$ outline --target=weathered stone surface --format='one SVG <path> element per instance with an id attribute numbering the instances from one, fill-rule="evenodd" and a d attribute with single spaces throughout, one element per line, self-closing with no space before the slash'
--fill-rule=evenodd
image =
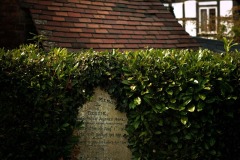
<path id="1" fill-rule="evenodd" d="M 78 119 L 84 121 L 84 129 L 80 130 L 76 130 L 74 134 L 80 135 L 80 140 L 78 144 L 75 148 L 73 154 L 73 159 L 80 160 L 131 160 L 131 152 L 128 147 L 128 142 L 124 135 L 126 135 L 125 126 L 127 123 L 127 119 L 126 114 L 119 111 L 115 109 L 116 104 L 114 100 L 110 98 L 109 94 L 99 88 L 95 89 L 95 93 L 90 102 L 88 102 L 81 108 L 79 110 Z"/>

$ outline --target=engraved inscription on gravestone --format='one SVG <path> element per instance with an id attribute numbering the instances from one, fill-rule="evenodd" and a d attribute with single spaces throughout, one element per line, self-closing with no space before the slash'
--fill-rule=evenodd
<path id="1" fill-rule="evenodd" d="M 127 121 L 126 113 L 123 113 L 115 109 L 115 100 L 111 99 L 109 94 L 99 88 L 95 88 L 95 93 L 90 101 L 86 103 L 83 107 L 79 109 L 78 118 L 84 122 L 84 129 L 79 130 L 75 130 L 74 134 L 80 136 L 79 142 L 74 149 L 72 156 L 74 160 L 131 160 L 131 152 L 128 147 L 128 142 L 124 135 L 126 134 L 125 128 Z"/>

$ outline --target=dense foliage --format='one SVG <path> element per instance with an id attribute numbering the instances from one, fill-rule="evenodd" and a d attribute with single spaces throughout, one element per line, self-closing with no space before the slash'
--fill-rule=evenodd
<path id="1" fill-rule="evenodd" d="M 125 75 L 124 83 L 129 102 L 129 126 L 127 127 L 129 134 L 129 141 L 135 156 L 141 159 L 180 159 L 184 160 L 189 159 L 235 159 L 239 157 L 237 150 L 239 149 L 239 139 L 237 135 L 239 134 L 239 108 L 239 55 L 221 55 L 212 53 L 206 50 L 193 51 L 181 50 L 164 50 L 162 51 L 148 51 L 141 53 L 128 55 L 128 63 L 127 67 L 130 73 Z"/>
<path id="2" fill-rule="evenodd" d="M 12 51 L 0 50 L 0 125 L 0 159 L 57 159 L 62 158 L 69 160 L 72 148 L 77 141 L 77 137 L 72 136 L 73 129 L 82 126 L 76 123 L 77 110 L 92 96 L 94 87 L 100 86 L 116 99 L 118 109 L 126 112 L 129 120 L 126 129 L 128 133 L 129 145 L 135 159 L 157 160 L 162 159 L 177 159 L 181 160 L 192 159 L 238 159 L 240 146 L 239 130 L 240 116 L 239 103 L 240 93 L 239 84 L 240 72 L 239 68 L 240 62 L 240 53 L 216 54 L 206 50 L 155 50 L 151 49 L 139 51 L 121 53 L 117 51 L 107 52 L 83 51 L 79 53 L 70 53 L 66 50 L 57 48 L 45 53 L 35 45 L 31 44 Z"/>
<path id="3" fill-rule="evenodd" d="M 1 53 L 0 64 L 0 85 L 1 89 L 0 94 L 0 98 L 1 102 L 0 107 L 1 110 L 0 115 L 1 130 L 0 131 L 0 141 L 1 145 L 0 152 L 0 159 L 55 159 L 63 155 L 67 155 L 74 142 L 74 137 L 71 136 L 73 126 L 75 126 L 75 112 L 74 108 L 78 107 L 82 99 L 75 100 L 73 94 L 69 89 L 69 81 L 75 76 L 74 73 L 76 66 L 74 69 L 75 61 L 65 50 L 55 49 L 46 55 L 34 45 L 30 45 L 28 46 L 22 46 L 20 49 L 9 51 L 6 54 L 2 49 Z"/>

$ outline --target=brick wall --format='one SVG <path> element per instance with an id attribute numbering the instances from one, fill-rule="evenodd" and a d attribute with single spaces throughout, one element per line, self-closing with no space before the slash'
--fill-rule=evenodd
<path id="1" fill-rule="evenodd" d="M 30 15 L 26 9 L 22 8 L 20 2 L 17 1 L 19 0 L 0 0 L 0 48 L 4 47 L 5 48 L 10 49 L 18 47 L 20 44 L 27 43 L 27 39 L 31 38 L 29 33 L 31 32 L 35 33 L 35 29 L 31 18 Z"/>

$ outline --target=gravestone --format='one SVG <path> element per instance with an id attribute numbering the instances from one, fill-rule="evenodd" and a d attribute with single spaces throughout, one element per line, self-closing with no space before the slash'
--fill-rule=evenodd
<path id="1" fill-rule="evenodd" d="M 74 134 L 80 136 L 78 145 L 74 149 L 72 156 L 74 160 L 131 160 L 131 152 L 128 147 L 128 142 L 125 136 L 127 132 L 125 131 L 125 127 L 127 123 L 126 113 L 123 113 L 115 109 L 117 103 L 112 99 L 108 93 L 104 91 L 99 88 L 96 88 L 93 96 L 91 100 L 85 104 L 79 109 L 78 116 L 79 121 L 83 120 L 84 124 L 84 128 L 79 130 L 75 130 Z"/>

